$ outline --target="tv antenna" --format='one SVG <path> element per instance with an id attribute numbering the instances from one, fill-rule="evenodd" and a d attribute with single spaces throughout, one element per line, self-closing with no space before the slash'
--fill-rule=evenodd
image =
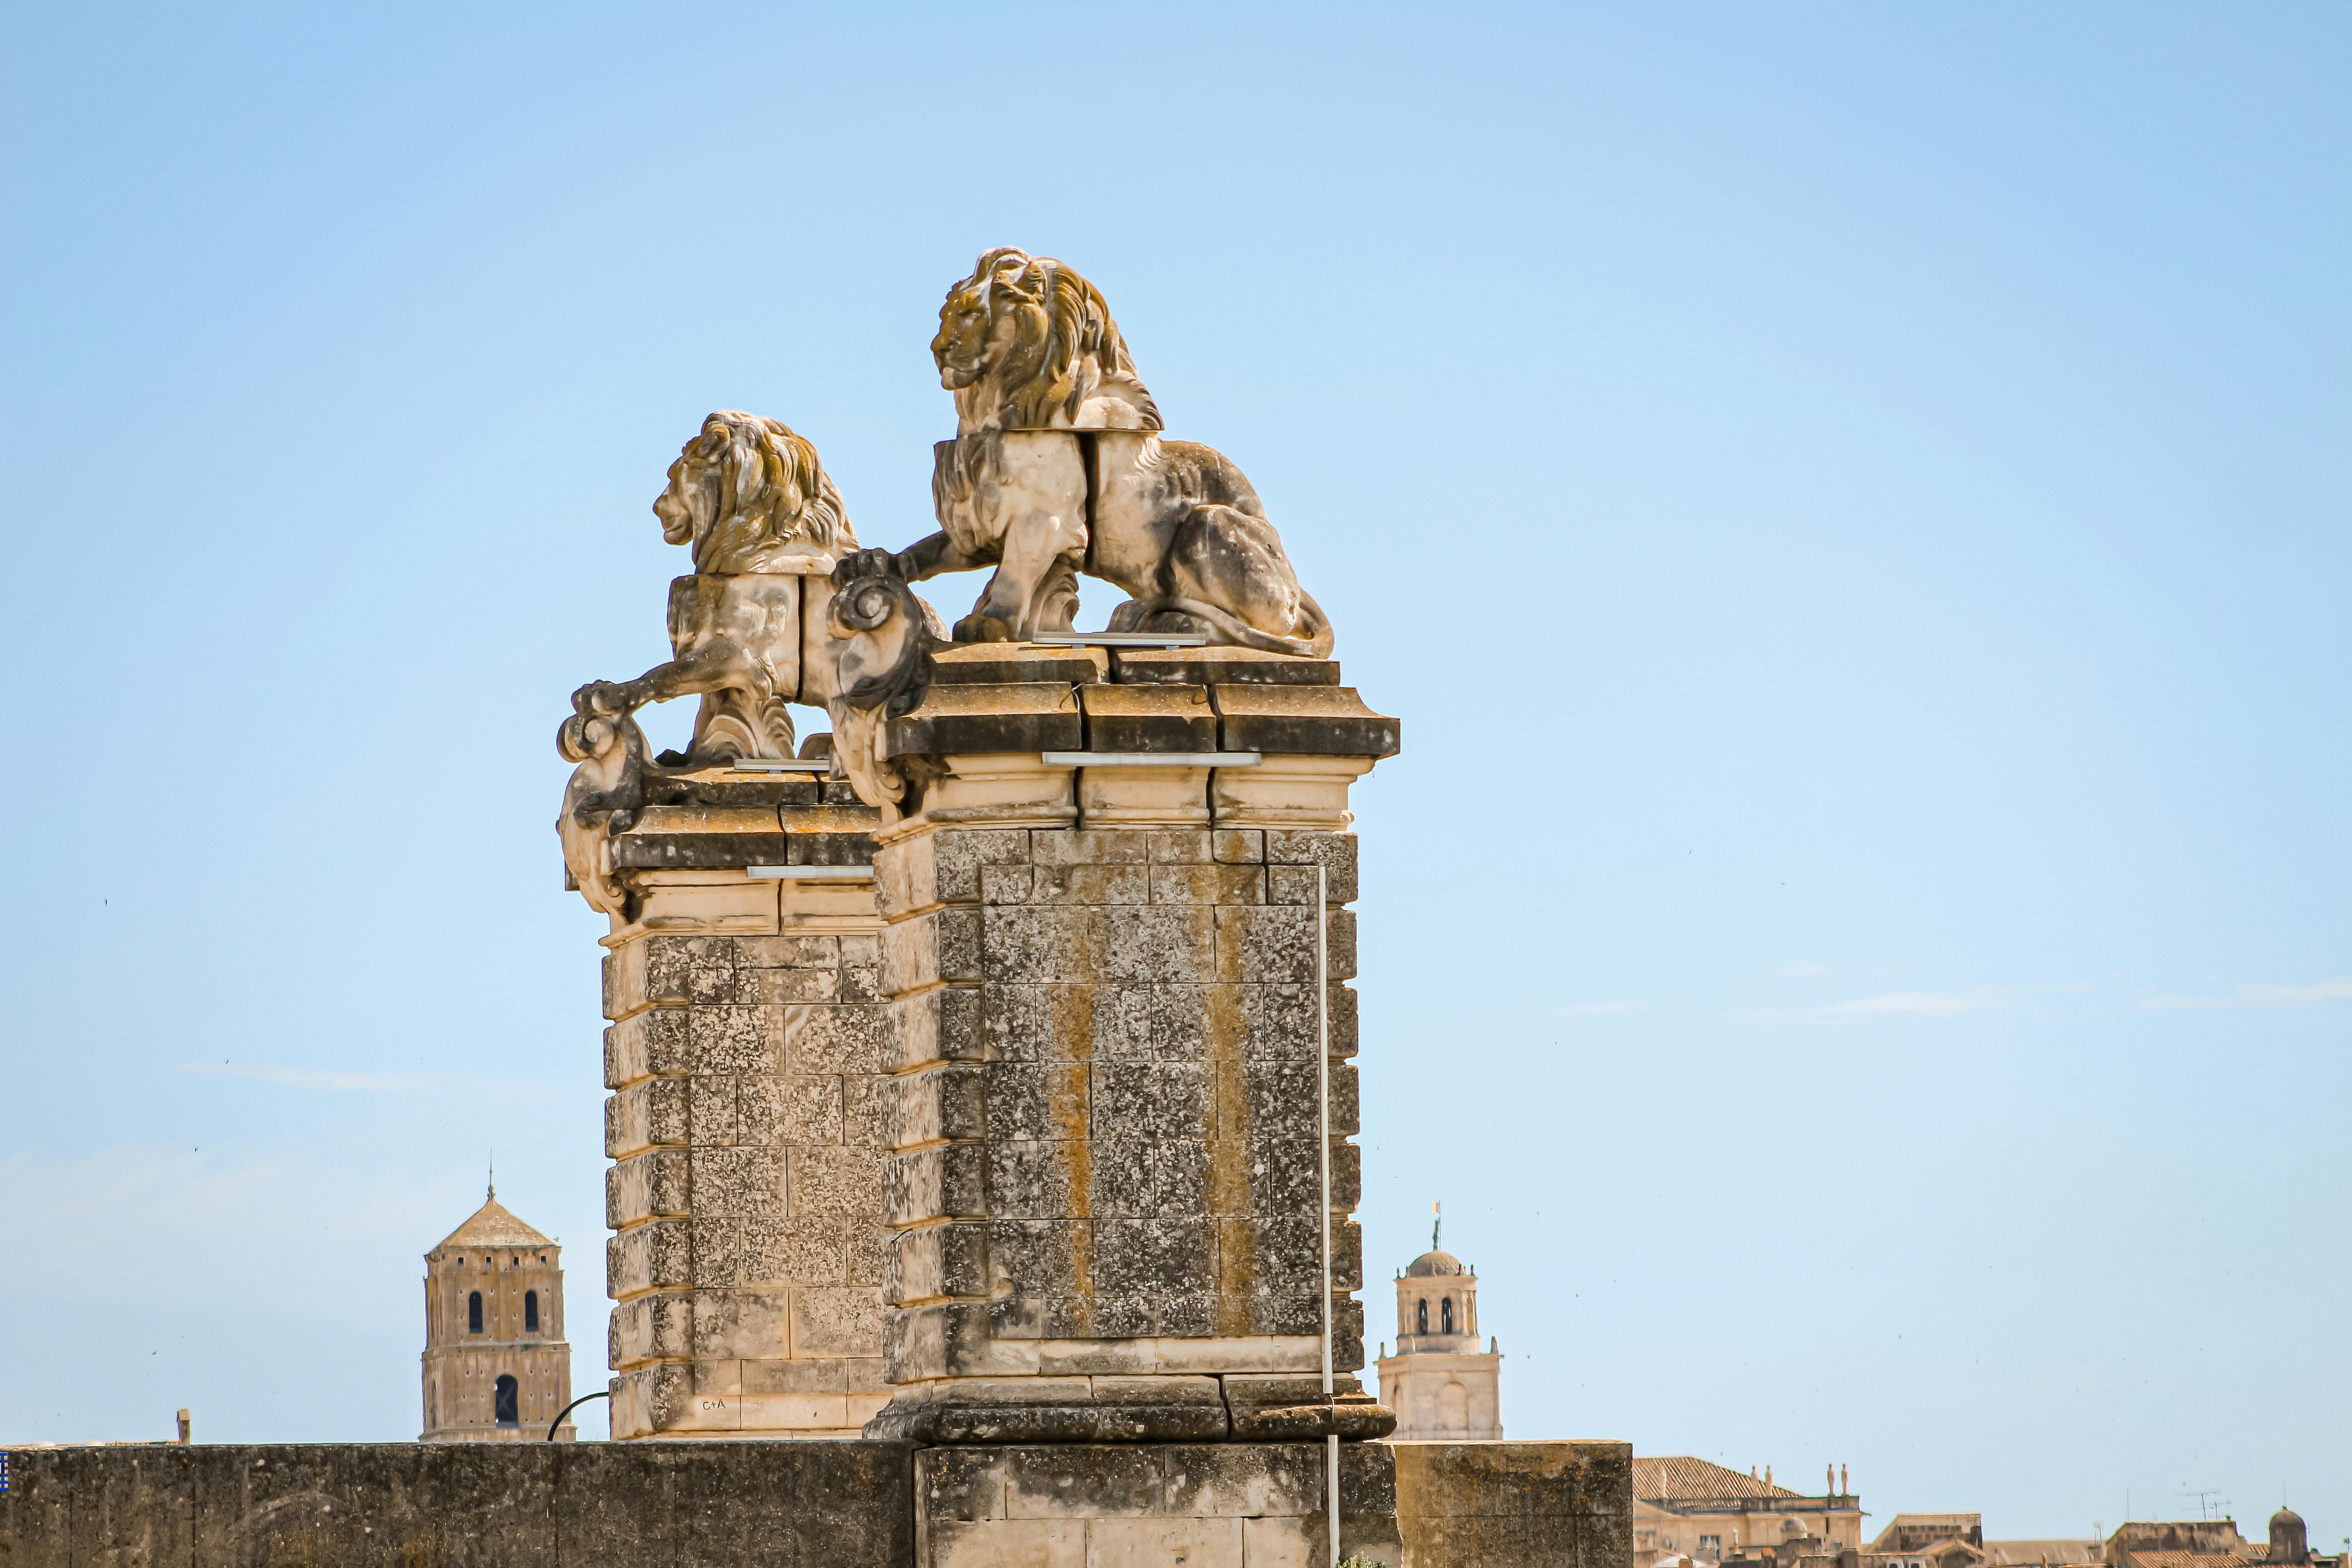
<path id="1" fill-rule="evenodd" d="M 2219 1489 L 2199 1489 L 2187 1487 L 2184 1482 L 2183 1495 L 2198 1508 L 2200 1519 L 2207 1521 L 2228 1517 L 2231 1506 L 2229 1500 Z"/>

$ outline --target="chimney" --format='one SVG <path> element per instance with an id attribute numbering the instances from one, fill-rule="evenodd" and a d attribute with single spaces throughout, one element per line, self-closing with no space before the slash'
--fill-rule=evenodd
<path id="1" fill-rule="evenodd" d="M 1773 1486 L 1773 1477 L 1772 1467 L 1768 1463 L 1764 1468 L 1763 1482 L 1768 1488 Z"/>
<path id="2" fill-rule="evenodd" d="M 192 1443 L 192 1423 L 190 1408 L 180 1408 L 176 1414 L 177 1445 L 187 1446 Z"/>

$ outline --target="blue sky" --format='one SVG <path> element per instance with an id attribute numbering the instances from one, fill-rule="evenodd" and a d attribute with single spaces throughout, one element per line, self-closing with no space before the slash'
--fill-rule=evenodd
<path id="1" fill-rule="evenodd" d="M 603 1375 L 596 919 L 558 888 L 554 730 L 572 685 L 655 663 L 672 552 L 647 510 L 670 457 L 714 406 L 772 413 L 817 443 L 868 543 L 927 532 L 929 446 L 950 426 L 926 352 L 939 297 L 991 245 L 1060 255 L 1103 287 L 1173 432 L 1225 449 L 1263 493 L 1367 700 L 1403 719 L 1407 751 L 1360 785 L 1368 1261 L 1380 1279 L 1423 1245 L 1430 1200 L 1481 1276 L 1513 1436 L 1611 1436 L 1805 1480 L 1843 1461 L 1871 1510 L 1979 1509 L 1996 1536 L 2087 1531 L 2218 1487 L 2256 1523 L 2286 1494 L 2326 1544 L 2352 1534 L 2352 831 L 2347 831 L 2352 21 L 2340 7 L 2087 5 L 1505 8 L 235 9 L 17 8 L 5 46 L 2 650 L 17 674 L 1 921 L 0 1343 L 0 1439 L 163 1436 L 182 1405 L 209 1439 L 403 1438 L 417 1429 L 422 1252 L 473 1207 L 491 1146 L 510 1205 L 566 1242 L 579 1386 Z"/>

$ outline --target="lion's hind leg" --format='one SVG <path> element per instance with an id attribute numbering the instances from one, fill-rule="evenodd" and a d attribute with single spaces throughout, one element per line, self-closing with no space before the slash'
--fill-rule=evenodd
<path id="1" fill-rule="evenodd" d="M 1160 574 L 1163 607 L 1197 615 L 1207 609 L 1255 633 L 1265 641 L 1248 639 L 1248 645 L 1276 651 L 1301 652 L 1319 641 L 1318 654 L 1329 650 L 1328 626 L 1299 584 L 1274 528 L 1265 519 L 1228 505 L 1213 503 L 1193 507 L 1175 533 Z"/>

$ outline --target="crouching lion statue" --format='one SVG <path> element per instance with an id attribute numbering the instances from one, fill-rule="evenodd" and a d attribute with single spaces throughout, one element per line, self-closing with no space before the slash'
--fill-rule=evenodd
<path id="1" fill-rule="evenodd" d="M 659 759 L 673 765 L 793 756 L 795 732 L 787 704 L 796 700 L 822 707 L 832 682 L 834 660 L 824 620 L 828 575 L 837 556 L 858 544 L 840 496 L 812 445 L 780 421 L 733 410 L 711 413 L 668 471 L 668 485 L 653 505 L 667 542 L 690 545 L 694 574 L 672 581 L 667 618 L 675 658 L 629 682 L 591 682 L 573 696 L 579 713 L 627 714 L 642 705 L 698 693 L 702 699 L 688 751 Z"/>
<path id="2" fill-rule="evenodd" d="M 958 408 L 959 436 L 936 447 L 932 497 L 941 530 L 899 554 L 899 575 L 907 582 L 990 564 L 997 568 L 973 611 L 953 628 L 956 641 L 1020 640 L 1072 627 L 1079 572 L 1110 581 L 1132 596 L 1112 616 L 1111 630 L 1203 633 L 1212 640 L 1274 652 L 1325 657 L 1334 643 L 1328 617 L 1302 587 L 1256 493 L 1236 466 L 1206 445 L 1162 439 L 1160 417 L 1098 289 L 1061 262 L 1003 247 L 985 254 L 943 304 L 932 355 Z"/>

